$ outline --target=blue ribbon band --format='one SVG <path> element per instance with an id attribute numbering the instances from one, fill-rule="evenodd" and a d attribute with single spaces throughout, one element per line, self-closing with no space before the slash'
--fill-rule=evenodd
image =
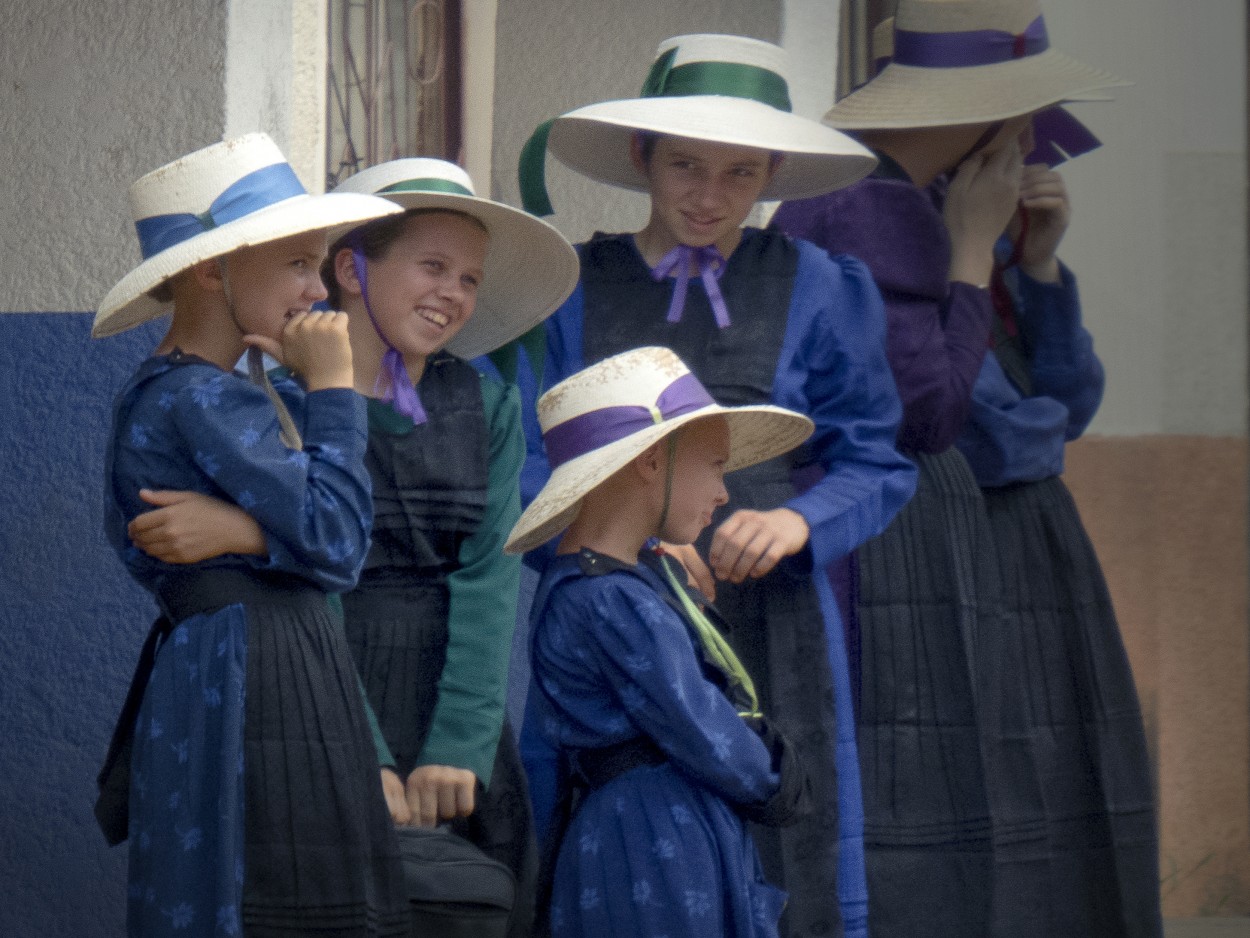
<path id="1" fill-rule="evenodd" d="M 241 177 L 218 196 L 206 212 L 199 214 L 181 213 L 153 216 L 136 221 L 135 225 L 144 259 L 150 258 L 189 239 L 226 223 L 236 221 L 279 202 L 307 193 L 289 164 L 283 162 L 270 165 Z"/>
<path id="2" fill-rule="evenodd" d="M 981 66 L 1011 61 L 1039 54 L 1049 48 L 1048 34 L 1043 19 L 1040 15 L 1020 35 L 996 30 L 979 30 L 943 33 L 919 32 L 896 29 L 894 35 L 893 62 L 901 65 L 932 68 L 955 68 Z"/>

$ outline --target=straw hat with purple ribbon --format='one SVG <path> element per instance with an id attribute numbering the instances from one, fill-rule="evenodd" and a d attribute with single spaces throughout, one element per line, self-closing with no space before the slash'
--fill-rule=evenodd
<path id="1" fill-rule="evenodd" d="M 143 260 L 109 291 L 99 306 L 91 335 L 104 338 L 168 313 L 168 304 L 147 295 L 171 278 L 205 260 L 220 257 L 242 247 L 263 244 L 299 234 L 357 224 L 401 211 L 394 203 L 367 195 L 309 195 L 277 146 L 266 134 L 253 133 L 205 147 L 144 175 L 130 187 L 129 198 Z"/>
<path id="2" fill-rule="evenodd" d="M 637 131 L 757 148 L 784 154 L 784 159 L 760 198 L 787 199 L 815 196 L 851 184 L 871 172 L 876 159 L 857 142 L 816 122 L 791 113 L 785 53 L 779 46 L 760 40 L 731 35 L 699 34 L 674 37 L 662 42 L 638 98 L 604 102 L 576 109 L 540 126 L 523 150 L 520 165 L 521 195 L 526 209 L 539 215 L 552 214 L 544 183 L 544 158 L 548 149 L 563 163 L 586 176 L 608 184 L 639 191 L 647 190 L 647 181 L 630 160 L 630 139 Z"/>
<path id="3" fill-rule="evenodd" d="M 1050 47 L 1046 28 L 1037 0 L 899 0 L 894 22 L 892 59 L 869 83 L 838 101 L 823 118 L 827 125 L 843 130 L 934 127 L 992 122 L 1047 109 L 1062 102 L 1106 99 L 1099 91 L 1128 84 L 1108 72 L 1080 62 Z"/>
<path id="4" fill-rule="evenodd" d="M 644 346 L 603 360 L 557 384 L 539 399 L 537 407 L 544 444 L 552 472 L 546 484 L 515 525 L 504 551 L 519 554 L 541 545 L 573 522 L 583 497 L 654 444 L 692 421 L 719 415 L 729 421 L 730 454 L 726 472 L 743 468 L 783 454 L 805 441 L 815 429 L 811 420 L 800 414 L 771 405 L 728 407 L 718 406 L 695 376 L 670 349 Z"/>

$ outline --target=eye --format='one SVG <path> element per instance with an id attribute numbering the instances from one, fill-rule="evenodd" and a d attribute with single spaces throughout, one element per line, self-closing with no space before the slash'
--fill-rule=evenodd
<path id="1" fill-rule="evenodd" d="M 433 273 L 441 273 L 445 270 L 446 266 L 443 261 L 436 258 L 428 258 L 422 261 L 422 263 L 427 269 Z"/>
<path id="2" fill-rule="evenodd" d="M 732 173 L 736 178 L 749 179 L 755 178 L 758 174 L 758 170 L 752 167 L 737 167 L 733 169 Z"/>
<path id="3" fill-rule="evenodd" d="M 461 279 L 462 285 L 469 289 L 476 290 L 479 285 L 479 277 L 472 275 L 464 275 Z"/>
<path id="4" fill-rule="evenodd" d="M 298 270 L 305 270 L 310 266 L 308 260 L 304 258 L 297 258 L 291 262 L 291 266 Z"/>

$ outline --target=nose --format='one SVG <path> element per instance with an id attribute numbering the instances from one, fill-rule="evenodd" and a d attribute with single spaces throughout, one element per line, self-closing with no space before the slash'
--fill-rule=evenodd
<path id="1" fill-rule="evenodd" d="M 730 499 L 722 478 L 718 485 L 718 491 L 715 500 L 716 507 L 724 506 Z"/>
<path id="2" fill-rule="evenodd" d="M 312 302 L 319 302 L 328 298 L 328 292 L 319 274 L 315 273 L 309 285 L 308 293 L 311 298 Z"/>

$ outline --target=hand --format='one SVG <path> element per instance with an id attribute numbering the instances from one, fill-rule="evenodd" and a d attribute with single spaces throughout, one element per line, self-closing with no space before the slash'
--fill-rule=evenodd
<path id="1" fill-rule="evenodd" d="M 1028 226 L 1019 266 L 1024 273 L 1039 282 L 1056 283 L 1060 281 L 1060 271 L 1056 251 L 1070 223 L 1071 207 L 1068 193 L 1062 176 L 1043 164 L 1024 166 L 1019 199 L 1022 210 L 1027 214 Z"/>
<path id="2" fill-rule="evenodd" d="M 714 534 L 709 555 L 712 570 L 718 579 L 740 584 L 748 577 L 760 578 L 766 575 L 785 557 L 796 554 L 804 548 L 810 538 L 810 530 L 803 516 L 790 508 L 779 508 L 769 511 L 740 510 L 735 512 L 719 526 Z"/>
<path id="3" fill-rule="evenodd" d="M 992 271 L 994 246 L 1018 208 L 1023 159 L 1019 141 L 1014 139 L 990 154 L 975 153 L 960 164 L 951 180 L 944 208 L 944 217 L 952 242 L 951 280 L 981 285 L 987 284 Z"/>
<path id="4" fill-rule="evenodd" d="M 268 337 L 254 334 L 244 335 L 243 340 L 248 346 L 255 346 L 279 361 L 291 371 L 303 377 L 309 391 L 331 388 L 353 388 L 352 354 L 347 329 L 347 315 L 341 312 L 313 311 L 297 313 L 285 324 L 280 343 Z"/>
<path id="5" fill-rule="evenodd" d="M 715 580 L 710 569 L 691 544 L 677 545 L 661 542 L 661 547 L 664 553 L 674 558 L 685 570 L 688 584 L 699 590 L 710 602 L 715 602 Z"/>
<path id="6" fill-rule="evenodd" d="M 227 554 L 267 555 L 268 550 L 264 532 L 252 517 L 235 504 L 193 491 L 156 491 L 141 489 L 139 495 L 144 502 L 159 507 L 139 515 L 128 524 L 127 532 L 132 542 L 150 556 L 167 563 L 190 564 Z"/>
<path id="7" fill-rule="evenodd" d="M 435 827 L 439 822 L 458 817 L 466 817 L 474 811 L 477 777 L 472 771 L 443 765 L 425 765 L 416 767 L 408 777 L 406 788 L 406 797 L 414 826 Z"/>
<path id="8" fill-rule="evenodd" d="M 406 799 L 404 783 L 393 769 L 386 767 L 381 769 L 381 780 L 386 803 L 393 821 L 397 825 L 409 825 L 412 821 L 412 815 Z"/>

